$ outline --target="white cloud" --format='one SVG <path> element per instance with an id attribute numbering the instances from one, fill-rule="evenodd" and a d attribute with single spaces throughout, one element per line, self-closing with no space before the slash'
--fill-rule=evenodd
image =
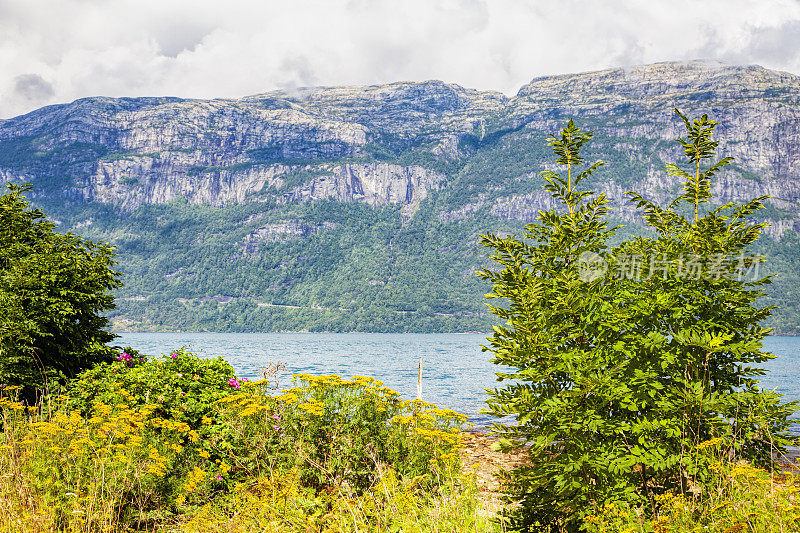
<path id="1" fill-rule="evenodd" d="M 605 0 L 559 0 L 338 0 L 248 1 L 170 0 L 0 0 L 0 117 L 10 117 L 44 105 L 92 95 L 121 96 L 168 95 L 188 97 L 236 97 L 274 89 L 313 84 L 329 85 L 382 83 L 399 80 L 439 79 L 481 89 L 496 89 L 511 95 L 534 76 L 672 60 L 719 59 L 800 73 L 800 0 Z"/>

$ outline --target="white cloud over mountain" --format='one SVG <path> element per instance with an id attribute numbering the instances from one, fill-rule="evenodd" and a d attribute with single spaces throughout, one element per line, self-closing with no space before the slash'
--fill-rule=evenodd
<path id="1" fill-rule="evenodd" d="M 401 80 L 439 79 L 481 89 L 496 89 L 511 95 L 533 77 L 671 60 L 716 59 L 742 64 L 757 63 L 766 67 L 800 74 L 800 0 L 605 0 L 409 0 L 397 1 L 375 0 L 209 1 L 201 0 L 0 0 L 0 117 L 7 118 L 45 105 L 93 95 L 126 96 L 238 97 L 274 89 L 313 85 L 373 84 Z"/>

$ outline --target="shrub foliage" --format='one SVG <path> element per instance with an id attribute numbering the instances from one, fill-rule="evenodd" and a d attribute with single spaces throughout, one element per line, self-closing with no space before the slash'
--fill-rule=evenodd
<path id="1" fill-rule="evenodd" d="M 98 244 L 68 233 L 60 235 L 41 210 L 31 209 L 23 194 L 30 190 L 30 186 L 8 185 L 9 193 L 0 197 L 0 384 L 21 386 L 23 397 L 31 401 L 37 389 L 44 390 L 57 383 L 62 383 L 95 363 L 111 360 L 113 351 L 105 345 L 115 337 L 106 330 L 109 321 L 101 314 L 114 308 L 113 298 L 108 291 L 119 286 L 118 275 L 112 269 L 114 264 L 112 248 L 106 244 Z"/>

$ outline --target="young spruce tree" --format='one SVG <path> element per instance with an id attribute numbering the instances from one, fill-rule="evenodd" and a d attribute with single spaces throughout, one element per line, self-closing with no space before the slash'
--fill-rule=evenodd
<path id="1" fill-rule="evenodd" d="M 488 349 L 494 353 L 493 362 L 514 369 L 497 375 L 500 380 L 510 380 L 506 387 L 490 392 L 489 411 L 497 416 L 513 416 L 515 424 L 495 424 L 504 447 L 528 444 L 529 463 L 509 473 L 506 488 L 508 502 L 517 506 L 507 517 L 511 528 L 524 531 L 576 528 L 582 512 L 591 510 L 596 502 L 631 498 L 634 489 L 629 480 L 632 463 L 621 439 L 616 437 L 629 428 L 612 413 L 625 405 L 627 395 L 621 378 L 628 357 L 618 341 L 622 318 L 613 305 L 615 282 L 603 277 L 586 282 L 580 268 L 587 258 L 599 259 L 613 230 L 606 227 L 606 196 L 592 197 L 592 193 L 578 188 L 603 162 L 584 168 L 580 149 L 593 136 L 569 122 L 559 135 L 548 139 L 565 173 L 542 172 L 548 190 L 561 207 L 539 213 L 538 223 L 527 225 L 523 239 L 486 234 L 480 242 L 494 251 L 490 257 L 502 266 L 502 270 L 483 269 L 480 274 L 494 286 L 487 298 L 501 298 L 508 308 L 489 306 L 506 324 L 495 327 Z"/>
<path id="2" fill-rule="evenodd" d="M 490 393 L 489 410 L 497 416 L 513 416 L 514 424 L 495 424 L 503 448 L 526 445 L 530 462 L 507 474 L 506 500 L 513 504 L 506 516 L 510 528 L 521 531 L 577 531 L 585 514 L 595 514 L 605 502 L 621 500 L 642 505 L 652 514 L 658 514 L 656 495 L 668 491 L 703 492 L 715 450 L 717 459 L 747 458 L 763 466 L 771 466 L 771 452 L 782 450 L 790 441 L 786 431 L 793 404 L 780 405 L 777 394 L 759 389 L 755 378 L 763 372 L 749 365 L 770 359 L 760 343 L 769 331 L 758 325 L 770 312 L 755 305 L 767 280 L 754 276 L 760 258 L 747 254 L 747 247 L 758 237 L 763 225 L 750 222 L 750 216 L 762 206 L 763 197 L 740 205 L 729 204 L 703 211 L 711 197 L 710 178 L 731 161 L 728 157 L 707 166 L 718 144 L 710 139 L 715 124 L 706 117 L 691 122 L 680 114 L 687 128 L 687 140 L 679 139 L 692 167 L 692 173 L 670 164 L 666 170 L 685 179 L 684 193 L 665 209 L 632 192 L 632 200 L 644 209 L 646 222 L 657 233 L 655 238 L 634 238 L 607 252 L 606 242 L 613 230 L 606 227 L 606 198 L 575 188 L 602 163 L 575 173 L 583 163 L 579 150 L 592 136 L 569 123 L 559 136 L 548 140 L 567 176 L 544 171 L 545 187 L 562 206 L 540 213 L 538 223 L 527 226 L 523 238 L 488 235 L 481 238 L 503 270 L 484 269 L 480 274 L 494 285 L 489 298 L 504 298 L 508 308 L 490 307 L 506 324 L 495 328 L 487 349 L 495 353 L 494 362 L 512 369 L 497 376 L 509 384 Z M 689 215 L 682 214 L 681 205 L 688 205 Z"/>
<path id="3" fill-rule="evenodd" d="M 760 323 L 770 315 L 772 307 L 759 307 L 756 299 L 765 294 L 763 287 L 771 281 L 758 275 L 762 258 L 748 251 L 767 224 L 754 222 L 752 215 L 764 207 L 765 195 L 741 204 L 731 203 L 712 207 L 711 178 L 733 161 L 729 156 L 714 161 L 718 142 L 711 138 L 717 123 L 705 115 L 692 121 L 675 109 L 686 130 L 686 137 L 677 139 L 688 161 L 688 171 L 673 163 L 666 166 L 667 172 L 684 180 L 683 192 L 665 209 L 635 193 L 629 193 L 633 202 L 644 211 L 645 222 L 657 235 L 651 239 L 638 238 L 620 245 L 610 260 L 622 274 L 617 295 L 618 306 L 626 317 L 625 340 L 637 362 L 637 415 L 631 430 L 640 438 L 630 447 L 642 476 L 642 491 L 654 508 L 653 494 L 671 489 L 698 494 L 710 476 L 710 463 L 723 457 L 727 460 L 746 459 L 762 467 L 773 468 L 773 455 L 782 453 L 791 442 L 788 417 L 797 410 L 795 402 L 780 404 L 780 395 L 759 388 L 757 378 L 765 372 L 758 365 L 774 357 L 763 350 L 762 340 L 771 332 Z M 712 446 L 717 454 L 700 452 Z M 647 342 L 630 342 L 646 336 Z"/>

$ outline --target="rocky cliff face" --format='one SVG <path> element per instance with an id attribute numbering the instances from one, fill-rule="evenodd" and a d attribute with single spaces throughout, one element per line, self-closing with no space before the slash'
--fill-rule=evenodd
<path id="1" fill-rule="evenodd" d="M 739 201 L 764 194 L 772 196 L 770 203 L 781 211 L 771 219 L 770 235 L 778 239 L 785 230 L 800 231 L 800 78 L 786 73 L 770 71 L 759 67 L 732 67 L 717 63 L 694 62 L 659 64 L 589 73 L 539 78 L 526 85 L 508 103 L 497 128 L 515 132 L 509 136 L 509 148 L 513 149 L 514 138 L 540 138 L 559 129 L 569 117 L 596 131 L 594 154 L 613 164 L 598 173 L 595 189 L 606 192 L 620 217 L 631 221 L 637 214 L 626 203 L 626 192 L 632 188 L 652 199 L 668 201 L 680 187 L 678 178 L 667 176 L 663 169 L 664 163 L 679 160 L 680 154 L 672 140 L 683 133 L 683 125 L 670 111 L 676 106 L 692 117 L 706 112 L 719 122 L 716 138 L 720 141 L 719 152 L 735 158 L 735 164 L 714 182 L 714 193 L 720 202 Z M 538 194 L 496 196 L 490 202 L 490 211 L 504 218 L 528 220 L 535 216 L 536 210 L 550 207 L 549 197 Z M 460 209 L 474 210 L 487 199 L 478 199 Z"/>
<path id="2" fill-rule="evenodd" d="M 270 194 L 285 201 L 306 201 L 324 198 L 366 202 L 372 205 L 400 204 L 414 207 L 442 182 L 443 175 L 419 165 L 390 164 L 375 160 L 376 153 L 386 159 L 419 143 L 422 135 L 431 151 L 446 152 L 458 135 L 472 130 L 472 116 L 505 103 L 503 95 L 473 91 L 437 81 L 361 88 L 323 88 L 304 90 L 293 95 L 277 92 L 236 100 L 123 99 L 91 98 L 47 108 L 0 123 L 0 176 L 4 180 L 41 181 L 44 175 L 59 175 L 58 189 L 47 191 L 118 205 L 127 211 L 148 203 L 163 203 L 185 197 L 190 203 L 218 205 L 243 202 Z M 317 176 L 307 183 L 286 185 L 285 175 Z"/>
<path id="3" fill-rule="evenodd" d="M 445 178 L 443 174 L 418 166 L 403 166 L 385 163 L 350 163 L 335 166 L 301 186 L 296 187 L 282 197 L 283 202 L 301 202 L 325 199 L 332 199 L 340 201 L 361 201 L 373 206 L 396 204 L 403 205 L 406 210 L 412 210 L 432 191 L 438 190 Z"/>
<path id="4" fill-rule="evenodd" d="M 130 211 L 142 205 L 185 199 L 194 204 L 224 205 L 251 201 L 304 202 L 323 199 L 403 206 L 407 217 L 433 192 L 452 187 L 477 154 L 502 146 L 510 155 L 521 152 L 527 139 L 540 140 L 571 116 L 596 131 L 595 153 L 623 166 L 610 169 L 596 187 L 606 191 L 625 217 L 634 216 L 625 206 L 625 192 L 634 185 L 642 194 L 665 200 L 676 188 L 676 180 L 665 176 L 662 164 L 677 157 L 671 141 L 682 129 L 669 110 L 676 105 L 691 114 L 710 112 L 719 122 L 720 151 L 736 158 L 736 166 L 715 184 L 715 192 L 725 202 L 769 193 L 781 213 L 772 232 L 798 228 L 800 205 L 800 77 L 756 67 L 734 67 L 712 62 L 668 63 L 535 79 L 512 98 L 438 82 L 404 83 L 364 87 L 310 88 L 291 93 L 278 91 L 236 100 L 185 100 L 173 98 L 90 98 L 46 108 L 0 123 L 0 180 L 46 182 L 45 194 L 109 203 Z M 456 220 L 485 207 L 496 217 L 527 221 L 550 203 L 546 195 L 518 190 L 512 184 L 487 185 L 501 190 L 487 196 L 485 189 L 471 190 L 461 205 L 450 205 L 440 213 L 441 220 Z"/>

